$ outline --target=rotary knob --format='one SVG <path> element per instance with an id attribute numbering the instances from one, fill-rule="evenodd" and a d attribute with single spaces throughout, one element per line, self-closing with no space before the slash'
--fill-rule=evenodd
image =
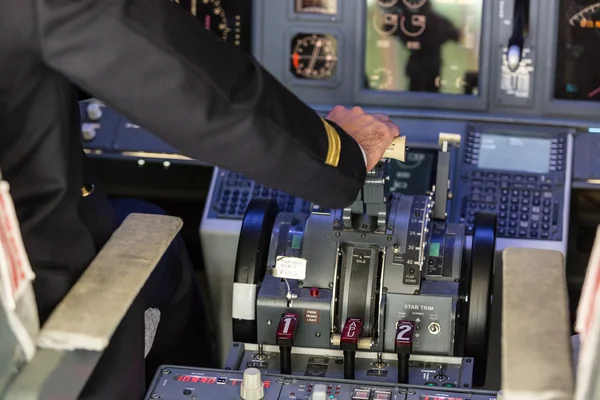
<path id="1" fill-rule="evenodd" d="M 322 384 L 316 384 L 315 386 L 314 384 L 312 395 L 310 396 L 310 400 L 327 400 L 328 396 L 327 391 L 328 387 L 326 385 Z"/>
<path id="2" fill-rule="evenodd" d="M 102 107 L 97 103 L 91 103 L 87 105 L 86 111 L 87 115 L 90 121 L 97 121 L 101 118 L 103 113 L 102 111 Z"/>
<path id="3" fill-rule="evenodd" d="M 246 400 L 260 400 L 264 398 L 264 386 L 261 377 L 261 373 L 258 369 L 254 368 L 249 368 L 244 371 L 243 376 L 243 380 L 241 385 L 240 394 L 241 399 Z"/>
<path id="4" fill-rule="evenodd" d="M 87 142 L 94 140 L 96 138 L 96 134 L 97 124 L 85 123 L 83 124 L 82 125 L 81 133 L 82 135 L 82 139 Z"/>

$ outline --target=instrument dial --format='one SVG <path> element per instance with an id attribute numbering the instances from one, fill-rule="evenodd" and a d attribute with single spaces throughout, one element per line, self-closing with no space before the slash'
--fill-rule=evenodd
<path id="1" fill-rule="evenodd" d="M 369 76 L 369 87 L 372 89 L 384 90 L 388 90 L 393 89 L 394 82 L 393 79 L 394 77 L 392 71 L 386 68 L 379 67 L 374 70 Z"/>
<path id="2" fill-rule="evenodd" d="M 410 18 L 407 18 L 403 15 L 400 22 L 400 27 L 402 31 L 406 36 L 414 38 L 420 36 L 425 31 L 427 24 L 426 25 L 427 20 L 425 15 L 418 15 L 410 15 Z"/>
<path id="3" fill-rule="evenodd" d="M 586 7 L 580 10 L 569 18 L 569 23 L 571 26 L 580 27 L 586 29 L 600 29 L 600 2 L 591 5 Z"/>
<path id="4" fill-rule="evenodd" d="M 232 30 L 228 21 L 227 16 L 222 4 L 222 0 L 191 0 L 190 8 L 192 14 L 202 20 L 206 29 L 218 35 L 222 40 L 227 41 Z M 239 30 L 239 26 L 235 26 L 233 30 Z"/>
<path id="5" fill-rule="evenodd" d="M 292 46 L 291 63 L 290 68 L 292 73 L 298 78 L 319 80 L 331 78 L 335 73 L 338 59 L 337 52 L 337 41 L 332 35 L 310 34 L 298 34 L 292 40 Z"/>

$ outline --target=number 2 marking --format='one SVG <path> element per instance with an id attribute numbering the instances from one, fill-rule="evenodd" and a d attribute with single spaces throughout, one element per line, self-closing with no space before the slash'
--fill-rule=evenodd
<path id="1" fill-rule="evenodd" d="M 410 338 L 405 336 L 412 331 L 413 327 L 409 325 L 401 325 L 398 332 L 397 337 L 396 339 L 402 341 L 410 341 Z"/>

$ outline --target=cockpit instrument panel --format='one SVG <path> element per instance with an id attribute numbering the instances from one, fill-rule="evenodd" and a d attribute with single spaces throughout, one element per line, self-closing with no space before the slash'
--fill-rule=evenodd
<path id="1" fill-rule="evenodd" d="M 600 48 L 600 2 L 587 0 L 560 0 L 558 23 L 558 35 L 556 55 L 556 65 L 554 97 L 561 100 L 600 101 L 600 58 L 597 53 Z"/>
<path id="2" fill-rule="evenodd" d="M 478 79 L 480 60 L 480 48 L 483 12 L 483 0 L 366 0 L 367 7 L 366 14 L 365 62 L 366 84 L 367 88 L 375 91 L 395 91 L 426 92 L 447 94 L 478 95 Z"/>
<path id="3" fill-rule="evenodd" d="M 250 29 L 252 17 L 252 0 L 174 0 L 199 19 L 204 26 L 223 40 L 249 51 L 251 47 L 251 31 Z"/>

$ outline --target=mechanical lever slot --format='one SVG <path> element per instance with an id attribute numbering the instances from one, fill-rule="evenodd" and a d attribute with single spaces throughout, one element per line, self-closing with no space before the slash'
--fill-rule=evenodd
<path id="1" fill-rule="evenodd" d="M 524 47 L 525 38 L 527 35 L 529 29 L 530 19 L 530 0 L 514 0 L 513 21 L 513 33 L 509 40 L 507 56 L 508 67 L 511 72 L 515 72 L 518 68 L 521 60 Z"/>

